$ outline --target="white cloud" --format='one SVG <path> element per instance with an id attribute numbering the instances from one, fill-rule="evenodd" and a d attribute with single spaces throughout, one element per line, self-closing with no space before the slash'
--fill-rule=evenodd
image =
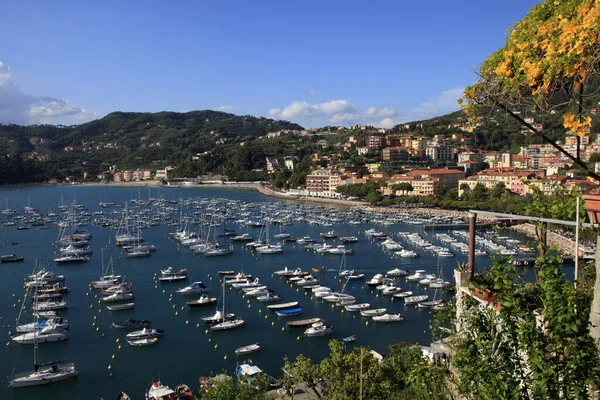
<path id="1" fill-rule="evenodd" d="M 224 112 L 233 110 L 234 108 L 233 106 L 229 105 L 222 105 L 215 108 L 213 109 L 216 111 L 220 111 Z"/>
<path id="2" fill-rule="evenodd" d="M 379 122 L 379 126 L 385 128 L 390 128 L 396 125 L 394 119 L 390 118 L 384 118 Z"/>
<path id="3" fill-rule="evenodd" d="M 296 101 L 284 108 L 274 108 L 269 111 L 269 116 L 275 118 L 290 120 L 305 120 L 325 118 L 332 122 L 340 121 L 349 119 L 351 115 L 355 117 L 356 108 L 352 103 L 347 100 L 332 100 L 332 101 L 316 104 L 310 104 L 305 101 Z"/>
<path id="4" fill-rule="evenodd" d="M 402 115 L 402 120 L 407 122 L 410 121 L 422 120 L 450 113 L 458 110 L 459 106 L 457 102 L 460 97 L 462 97 L 464 91 L 464 87 L 459 87 L 446 90 L 441 92 L 438 97 L 430 101 L 421 103 L 419 106 L 409 110 Z"/>
<path id="5" fill-rule="evenodd" d="M 332 116 L 329 120 L 330 122 L 338 124 L 342 122 L 347 122 L 359 120 L 360 116 L 359 114 L 349 113 L 344 113 L 342 114 L 336 114 Z"/>
<path id="6" fill-rule="evenodd" d="M 11 123 L 24 125 L 28 125 L 42 123 L 66 124 L 71 123 L 79 123 L 87 121 L 97 117 L 97 114 L 84 108 L 80 108 L 67 100 L 63 100 L 50 97 L 44 97 L 36 96 L 24 93 L 20 87 L 13 81 L 9 66 L 0 61 L 0 123 Z"/>
<path id="7" fill-rule="evenodd" d="M 365 117 L 370 118 L 389 118 L 394 116 L 398 114 L 398 113 L 395 109 L 386 107 L 379 109 L 375 107 L 370 107 L 364 113 Z"/>
<path id="8" fill-rule="evenodd" d="M 310 89 L 309 92 L 311 96 L 315 96 L 319 94 L 319 90 L 314 89 Z"/>

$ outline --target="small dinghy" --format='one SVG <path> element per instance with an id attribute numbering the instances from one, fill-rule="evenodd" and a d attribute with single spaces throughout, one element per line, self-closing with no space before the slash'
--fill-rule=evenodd
<path id="1" fill-rule="evenodd" d="M 296 307 L 299 303 L 298 301 L 294 301 L 292 302 L 284 303 L 271 305 L 267 306 L 268 309 L 275 310 L 281 310 L 289 308 Z"/>
<path id="2" fill-rule="evenodd" d="M 255 352 L 260 350 L 260 345 L 259 343 L 255 343 L 250 345 L 244 346 L 237 349 L 235 351 L 236 356 L 239 356 Z"/>
<path id="3" fill-rule="evenodd" d="M 356 334 L 355 336 L 354 334 L 350 336 L 342 339 L 343 342 L 345 343 L 354 342 L 356 339 Z"/>
<path id="4" fill-rule="evenodd" d="M 384 315 L 387 310 L 384 308 L 379 308 L 381 309 L 362 310 L 360 312 L 361 316 L 368 317 L 372 317 Z"/>
<path id="5" fill-rule="evenodd" d="M 159 341 L 157 337 L 151 337 L 153 338 L 148 338 L 133 340 L 127 340 L 128 343 L 133 347 L 137 347 L 146 346 L 150 345 L 155 344 Z"/>
<path id="6" fill-rule="evenodd" d="M 315 317 L 316 318 L 312 318 L 300 320 L 291 321 L 287 322 L 287 326 L 291 328 L 294 327 L 307 327 L 313 324 L 317 323 L 321 321 L 321 318 Z"/>
<path id="7" fill-rule="evenodd" d="M 107 305 L 106 308 L 109 311 L 117 311 L 126 310 L 134 308 L 134 303 L 132 302 L 130 303 L 117 304 Z"/>
<path id="8" fill-rule="evenodd" d="M 300 314 L 304 310 L 300 307 L 298 307 L 294 308 L 281 310 L 276 311 L 276 314 L 279 316 L 291 316 Z"/>

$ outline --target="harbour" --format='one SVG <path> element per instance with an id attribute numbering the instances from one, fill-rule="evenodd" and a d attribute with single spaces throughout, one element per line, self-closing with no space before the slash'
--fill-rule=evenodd
<path id="1" fill-rule="evenodd" d="M 57 214 L 42 225 L 34 226 L 4 214 L 2 222 L 15 222 L 0 229 L 2 253 L 25 256 L 24 262 L 1 264 L 5 295 L 0 303 L 3 339 L 11 345 L 2 348 L 4 377 L 11 375 L 15 359 L 17 372 L 33 369 L 33 349 L 19 346 L 10 339 L 23 297 L 23 278 L 32 273 L 35 263 L 64 276 L 69 292 L 65 297 L 69 308 L 60 314 L 69 320 L 69 340 L 39 345 L 39 356 L 46 361 L 67 359 L 75 364 L 79 374 L 77 378 L 52 385 L 21 389 L 1 388 L 3 398 L 30 398 L 51 397 L 58 392 L 64 397 L 90 393 L 96 397 L 113 398 L 121 389 L 136 399 L 157 379 L 173 387 L 181 382 L 196 388 L 199 376 L 211 376 L 224 370 L 233 373 L 239 359 L 234 352 L 253 343 L 261 343 L 260 350 L 252 353 L 252 360 L 271 376 L 280 376 L 283 357 L 293 358 L 300 353 L 318 360 L 328 355 L 327 340 L 354 337 L 352 344 L 367 346 L 384 355 L 388 346 L 400 342 L 430 344 L 429 324 L 431 308 L 407 304 L 399 294 L 410 291 L 413 296 L 427 296 L 429 300 L 447 300 L 453 295 L 444 285 L 437 288 L 407 279 L 407 275 L 388 276 L 396 289 L 387 294 L 366 283 L 375 276 L 395 270 L 405 270 L 413 276 L 417 270 L 452 283 L 452 270 L 467 258 L 458 245 L 454 248 L 444 240 L 465 244 L 464 238 L 448 229 L 446 237 L 436 237 L 442 231 L 423 230 L 423 222 L 432 218 L 407 216 L 405 223 L 399 218 L 366 213 L 354 213 L 342 208 L 324 208 L 270 198 L 251 191 L 227 188 L 169 189 L 139 189 L 92 187 L 40 187 L 0 192 L 26 221 L 25 205 L 39 211 L 39 215 Z M 212 331 L 199 319 L 221 308 L 223 270 L 247 273 L 281 297 L 280 303 L 297 302 L 298 315 L 281 316 L 267 306 L 275 303 L 259 300 L 229 285 L 225 286 L 225 309 L 244 319 L 244 326 L 226 331 Z M 55 263 L 59 230 L 56 225 L 65 219 L 72 204 L 77 204 L 77 227 L 91 234 L 89 260 L 77 264 Z M 292 271 L 298 268 L 313 275 L 318 284 L 353 297 L 357 305 L 368 303 L 371 309 L 385 309 L 398 323 L 381 323 L 343 306 L 319 299 L 306 280 L 300 285 L 275 272 L 287 269 Z M 98 291 L 89 289 L 90 280 L 101 275 L 102 264 L 113 258 L 115 272 L 133 284 L 135 307 L 109 312 Z M 116 234 L 123 215 L 142 226 L 143 242 L 155 245 L 157 250 L 147 257 L 129 257 L 126 249 L 116 246 Z M 128 346 L 125 332 L 110 326 L 126 319 L 151 320 L 153 328 L 165 331 L 153 346 Z M 197 232 L 233 251 L 227 255 L 211 257 L 193 251 L 170 235 L 179 230 Z M 255 241 L 268 224 L 270 231 L 269 245 L 281 245 L 282 251 L 254 251 L 243 241 L 231 241 L 233 235 L 249 234 Z M 190 308 L 186 303 L 201 297 L 176 293 L 195 282 L 202 282 L 218 304 Z M 316 327 L 315 336 L 303 335 L 308 326 L 293 327 L 289 322 L 318 318 L 326 328 L 333 327 L 325 336 L 318 336 L 322 328 Z M 171 282 L 159 280 L 161 269 L 188 270 L 184 280 Z M 306 237 L 331 246 L 326 252 L 307 247 Z M 514 232 L 502 231 L 504 235 L 524 246 L 526 238 Z M 491 259 L 482 253 L 477 267 L 485 267 Z M 283 233 L 299 240 L 290 241 L 272 236 Z M 21 323 L 32 322 L 29 310 L 21 318 Z M 431 244 L 430 249 L 416 244 L 418 238 Z M 358 240 L 346 242 L 341 239 L 351 237 Z M 344 271 L 352 271 L 347 277 L 339 274 Z M 378 341 L 369 341 L 376 334 Z"/>

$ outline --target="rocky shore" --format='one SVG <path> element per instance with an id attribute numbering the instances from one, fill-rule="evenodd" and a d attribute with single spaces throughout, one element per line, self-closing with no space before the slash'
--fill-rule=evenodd
<path id="1" fill-rule="evenodd" d="M 571 239 L 554 232 L 548 231 L 547 242 L 548 245 L 556 248 L 561 254 L 565 255 L 569 255 L 573 256 L 575 253 L 575 241 Z M 528 223 L 522 223 L 524 224 L 515 225 L 510 228 L 514 230 L 534 239 L 536 238 L 535 229 L 535 225 Z"/>

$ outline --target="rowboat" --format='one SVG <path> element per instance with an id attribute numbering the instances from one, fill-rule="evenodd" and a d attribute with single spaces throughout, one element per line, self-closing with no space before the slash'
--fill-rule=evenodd
<path id="1" fill-rule="evenodd" d="M 295 308 L 287 309 L 276 311 L 276 312 L 278 316 L 288 316 L 297 315 L 301 313 L 302 313 L 303 309 L 299 307 Z"/>
<path id="2" fill-rule="evenodd" d="M 284 303 L 280 304 L 276 304 L 267 306 L 268 309 L 275 310 L 281 310 L 297 306 L 299 304 L 298 300 L 293 302 Z"/>
<path id="3" fill-rule="evenodd" d="M 350 336 L 342 339 L 343 342 L 346 343 L 352 342 L 356 340 L 356 334 L 355 336 L 354 334 Z"/>
<path id="4" fill-rule="evenodd" d="M 287 322 L 287 326 L 291 328 L 292 327 L 306 327 L 321 321 L 321 318 L 315 317 L 316 318 L 312 318 L 300 320 L 291 321 Z"/>
<path id="5" fill-rule="evenodd" d="M 378 316 L 385 314 L 386 310 L 385 308 L 381 308 L 379 309 L 365 310 L 361 310 L 360 312 L 361 316 L 367 317 L 371 317 Z"/>
<path id="6" fill-rule="evenodd" d="M 247 354 L 255 352 L 260 350 L 260 345 L 259 343 L 255 343 L 250 345 L 244 346 L 237 349 L 235 351 L 236 356 L 244 355 Z"/>
<path id="7" fill-rule="evenodd" d="M 106 308 L 109 311 L 118 311 L 130 309 L 134 308 L 134 303 L 132 302 L 130 303 L 107 305 Z"/>

